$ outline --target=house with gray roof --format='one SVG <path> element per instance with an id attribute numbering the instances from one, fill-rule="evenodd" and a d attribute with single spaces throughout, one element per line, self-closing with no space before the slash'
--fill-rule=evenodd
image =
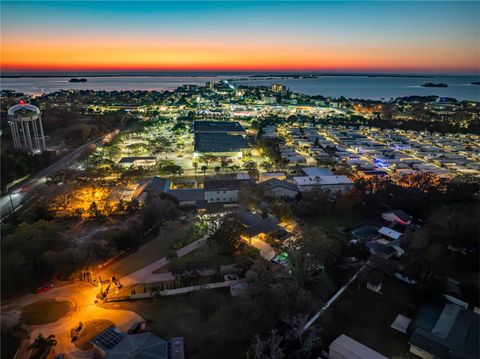
<path id="1" fill-rule="evenodd" d="M 151 332 L 145 332 L 137 334 L 128 334 L 124 333 L 114 326 L 111 326 L 96 336 L 90 341 L 93 345 L 98 357 L 102 357 L 108 359 L 124 359 L 128 358 L 135 359 L 148 358 L 169 359 L 169 343 L 165 340 Z"/>
<path id="2" fill-rule="evenodd" d="M 480 314 L 451 303 L 446 304 L 441 312 L 437 311 L 433 308 L 423 308 L 419 315 L 411 324 L 409 329 L 412 333 L 409 342 L 410 348 L 410 352 L 424 359 L 436 358 L 441 359 L 475 359 L 480 358 Z"/>
<path id="3" fill-rule="evenodd" d="M 282 198 L 294 199 L 300 192 L 296 184 L 274 178 L 261 182 L 260 186 L 265 190 L 265 194 L 273 197 Z"/>

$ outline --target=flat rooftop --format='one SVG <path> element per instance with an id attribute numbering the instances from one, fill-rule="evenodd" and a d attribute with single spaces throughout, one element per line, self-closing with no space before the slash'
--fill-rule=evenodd
<path id="1" fill-rule="evenodd" d="M 245 138 L 239 135 L 231 135 L 224 133 L 195 133 L 195 140 L 194 151 L 201 153 L 229 152 L 238 152 L 244 149 L 250 148 Z"/>
<path id="2" fill-rule="evenodd" d="M 240 124 L 239 122 L 227 121 L 194 121 L 193 126 L 193 131 L 196 133 L 204 132 L 211 133 L 218 133 L 237 132 L 241 133 L 245 132 L 244 128 Z"/>
<path id="3" fill-rule="evenodd" d="M 216 179 L 214 180 L 206 180 L 204 183 L 204 190 L 206 191 L 233 190 L 238 190 L 240 189 L 242 185 L 247 185 L 252 183 L 252 181 L 247 179 L 246 180 L 224 179 Z"/>
<path id="4" fill-rule="evenodd" d="M 353 183 L 348 177 L 340 175 L 333 175 L 329 176 L 317 176 L 313 177 L 309 176 L 294 177 L 294 182 L 299 186 L 320 185 L 318 186 L 327 185 L 352 185 Z"/>

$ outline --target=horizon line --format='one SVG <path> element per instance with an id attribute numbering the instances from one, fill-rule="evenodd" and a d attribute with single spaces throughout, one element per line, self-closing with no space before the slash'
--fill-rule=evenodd
<path id="1" fill-rule="evenodd" d="M 253 69 L 240 69 L 236 70 L 230 69 L 109 69 L 84 69 L 80 70 L 62 69 L 54 69 L 56 70 L 44 69 L 14 70 L 4 70 L 0 69 L 0 78 L 13 77 L 21 77 L 49 75 L 69 76 L 69 74 L 76 75 L 92 76 L 111 75 L 136 76 L 140 75 L 147 76 L 155 76 L 167 74 L 213 74 L 211 75 L 227 74 L 252 75 L 250 74 L 283 75 L 363 75 L 367 76 L 384 75 L 407 76 L 420 76 L 424 75 L 433 76 L 480 76 L 480 72 L 475 70 L 469 71 L 433 71 L 419 70 L 415 71 L 395 70 L 351 70 L 347 69 L 343 70 L 318 70 L 300 69 L 271 70 Z"/>

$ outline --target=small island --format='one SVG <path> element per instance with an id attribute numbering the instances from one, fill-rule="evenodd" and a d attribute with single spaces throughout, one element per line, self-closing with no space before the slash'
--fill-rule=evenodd
<path id="1" fill-rule="evenodd" d="M 444 88 L 448 87 L 448 85 L 444 83 L 426 83 L 421 85 L 423 87 L 437 87 Z"/>
<path id="2" fill-rule="evenodd" d="M 70 78 L 68 82 L 72 83 L 83 82 L 87 82 L 87 79 L 83 78 Z"/>
<path id="3" fill-rule="evenodd" d="M 471 85 L 480 85 L 480 81 L 475 81 L 477 82 L 471 82 Z"/>

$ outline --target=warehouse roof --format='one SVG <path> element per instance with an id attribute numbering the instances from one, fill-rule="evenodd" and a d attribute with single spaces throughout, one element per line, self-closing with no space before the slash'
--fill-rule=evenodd
<path id="1" fill-rule="evenodd" d="M 244 128 L 240 124 L 239 122 L 225 121 L 194 121 L 193 127 L 193 131 L 197 133 L 202 132 L 213 132 L 217 133 L 236 132 L 244 132 Z"/>
<path id="2" fill-rule="evenodd" d="M 196 133 L 195 136 L 195 142 L 194 151 L 202 153 L 229 152 L 237 152 L 250 147 L 247 142 L 242 136 L 238 135 L 231 135 L 224 133 Z"/>

